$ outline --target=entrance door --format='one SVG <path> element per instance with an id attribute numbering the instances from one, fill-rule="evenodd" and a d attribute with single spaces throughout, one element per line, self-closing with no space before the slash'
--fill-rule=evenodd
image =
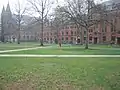
<path id="1" fill-rule="evenodd" d="M 80 39 L 77 39 L 77 44 L 80 44 Z"/>
<path id="2" fill-rule="evenodd" d="M 118 38 L 117 39 L 117 44 L 119 44 L 120 46 L 120 37 Z"/>
<path id="3" fill-rule="evenodd" d="M 94 38 L 94 44 L 97 44 L 97 38 Z"/>

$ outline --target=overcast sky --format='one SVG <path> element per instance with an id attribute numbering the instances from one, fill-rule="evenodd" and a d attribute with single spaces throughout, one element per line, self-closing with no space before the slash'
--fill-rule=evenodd
<path id="1" fill-rule="evenodd" d="M 9 2 L 12 12 L 15 7 L 15 3 L 16 4 L 18 0 L 4 0 L 0 0 L 0 14 L 4 5 L 6 9 L 6 7 L 8 2 Z M 21 3 L 22 4 L 24 4 L 26 0 L 19 0 Z M 65 0 L 58 0 L 62 5 L 62 2 Z M 99 0 L 95 0 L 97 1 Z M 107 0 L 103 0 L 105 1 Z"/>

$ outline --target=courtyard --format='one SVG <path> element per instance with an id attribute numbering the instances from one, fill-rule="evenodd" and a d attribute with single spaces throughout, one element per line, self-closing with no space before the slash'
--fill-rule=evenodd
<path id="1" fill-rule="evenodd" d="M 109 57 L 111 56 L 120 55 L 120 48 L 118 47 L 113 47 L 109 45 L 89 45 L 89 49 L 87 50 L 84 49 L 84 45 L 67 45 L 63 44 L 61 48 L 57 45 L 53 44 L 54 45 L 48 45 L 48 44 L 43 47 L 39 47 L 39 43 L 22 43 L 19 45 L 12 43 L 8 44 L 0 44 L 0 89 L 3 90 L 119 90 L 120 88 L 120 69 L 119 71 L 120 65 L 120 56 L 118 57 Z M 76 57 L 71 55 L 75 55 L 82 56 L 80 57 Z M 88 55 L 88 57 L 82 57 L 84 55 Z M 59 55 L 63 55 L 62 57 L 58 57 L 56 56 L 61 56 Z M 45 55 L 47 55 L 50 57 L 45 57 Z M 9 55 L 7 56 L 1 56 L 3 55 Z M 29 57 L 33 55 L 35 56 L 33 57 Z M 68 55 L 65 58 L 64 55 Z M 98 55 L 99 56 L 95 57 L 94 56 L 96 55 Z M 102 57 L 100 56 L 99 55 L 103 55 Z"/>

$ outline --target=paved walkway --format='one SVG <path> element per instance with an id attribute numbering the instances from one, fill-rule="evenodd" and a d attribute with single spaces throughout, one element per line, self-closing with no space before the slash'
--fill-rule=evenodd
<path id="1" fill-rule="evenodd" d="M 0 57 L 37 57 L 35 58 L 40 57 L 120 57 L 120 55 L 35 55 L 31 54 L 33 55 L 29 54 L 0 54 Z M 8 50 L 0 51 L 0 53 L 12 52 L 19 51 L 32 50 L 43 48 L 49 48 L 52 46 L 47 46 L 49 47 L 40 47 L 28 48 L 20 49 Z"/>
<path id="2" fill-rule="evenodd" d="M 53 57 L 77 57 L 75 58 L 80 57 L 120 57 L 120 55 L 35 55 L 21 54 L 3 54 L 1 55 L 0 56 L 1 57 L 36 57 L 34 58 L 44 57 L 48 58 Z"/>
<path id="3" fill-rule="evenodd" d="M 49 48 L 47 47 L 36 47 L 32 48 L 28 48 L 20 49 L 8 50 L 0 51 L 0 53 L 12 52 L 19 51 L 32 50 L 43 48 Z M 49 47 L 50 47 L 50 46 L 49 45 Z"/>

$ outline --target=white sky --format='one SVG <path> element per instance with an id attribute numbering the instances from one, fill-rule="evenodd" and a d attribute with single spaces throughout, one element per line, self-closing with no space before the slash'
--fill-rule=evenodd
<path id="1" fill-rule="evenodd" d="M 18 0 L 4 0 L 0 0 L 0 15 L 3 7 L 4 5 L 6 9 L 6 7 L 8 2 L 9 2 L 12 12 L 14 8 L 15 10 L 15 4 L 16 4 Z M 26 0 L 19 0 L 20 1 L 22 5 L 24 5 Z M 58 2 L 62 3 L 64 0 L 58 0 Z M 97 0 L 95 1 L 99 1 L 101 0 Z M 106 1 L 108 0 L 104 0 L 102 1 Z"/>

